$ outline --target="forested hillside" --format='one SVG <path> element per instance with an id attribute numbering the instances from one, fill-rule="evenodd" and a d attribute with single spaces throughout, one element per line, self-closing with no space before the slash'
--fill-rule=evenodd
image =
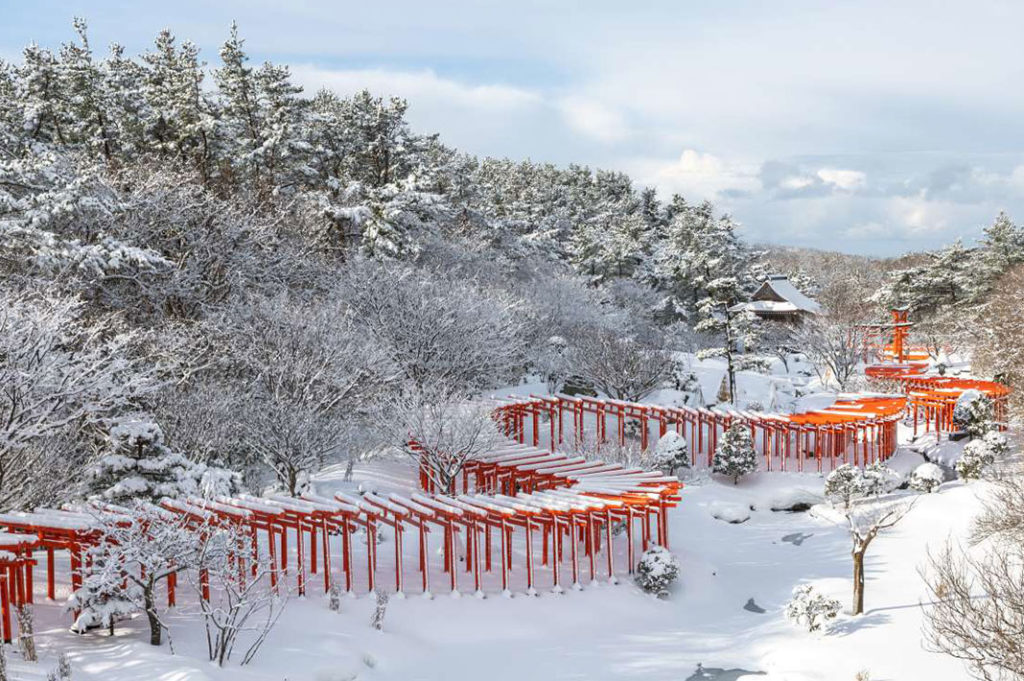
<path id="1" fill-rule="evenodd" d="M 184 457 L 192 477 L 258 490 L 272 482 L 295 494 L 320 466 L 404 441 L 402 415 L 457 404 L 533 374 L 560 386 L 570 377 L 637 399 L 669 375 L 668 351 L 701 349 L 732 357 L 738 347 L 727 309 L 750 294 L 769 270 L 782 269 L 845 323 L 871 318 L 887 305 L 905 305 L 943 330 L 992 290 L 993 282 L 1024 254 L 1020 229 L 1000 218 L 979 250 L 936 253 L 911 270 L 931 278 L 897 275 L 872 299 L 889 266 L 874 261 L 749 248 L 733 221 L 710 204 L 661 197 L 619 172 L 475 157 L 451 148 L 435 135 L 409 129 L 403 100 L 300 91 L 284 65 L 252 64 L 234 26 L 216 58 L 164 31 L 142 55 L 128 55 L 118 44 L 100 55 L 89 42 L 85 21 L 75 21 L 75 38 L 54 50 L 30 44 L 19 63 L 0 63 L 0 279 L 0 508 L 57 502 L 105 482 L 82 475 L 94 462 L 119 451 L 115 433 L 146 427 L 147 441 Z M 746 352 L 756 348 L 756 335 L 746 334 Z M 222 467 L 241 476 L 210 475 Z"/>

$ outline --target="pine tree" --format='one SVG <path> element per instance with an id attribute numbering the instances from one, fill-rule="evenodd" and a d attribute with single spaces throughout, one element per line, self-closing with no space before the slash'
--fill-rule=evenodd
<path id="1" fill-rule="evenodd" d="M 154 50 L 143 55 L 142 59 L 146 67 L 144 89 L 147 105 L 146 129 L 155 150 L 163 155 L 176 157 L 193 165 L 205 182 L 210 181 L 213 145 L 209 133 L 213 123 L 212 105 L 202 90 L 205 64 L 199 60 L 199 50 L 193 43 L 186 41 L 176 48 L 173 33 L 165 29 L 157 37 Z"/>
<path id="2" fill-rule="evenodd" d="M 655 447 L 654 454 L 655 461 L 659 468 L 663 468 L 674 474 L 677 470 L 691 467 L 687 441 L 677 431 L 669 430 L 660 438 Z"/>
<path id="3" fill-rule="evenodd" d="M 24 49 L 22 65 L 17 68 L 16 100 L 22 109 L 22 119 L 21 126 L 28 141 L 45 143 L 64 144 L 68 141 L 64 133 L 65 121 L 62 115 L 64 94 L 61 89 L 60 66 L 53 53 L 32 43 Z"/>
<path id="4" fill-rule="evenodd" d="M 164 444 L 162 431 L 157 424 L 145 417 L 134 417 L 119 420 L 109 431 L 107 447 L 89 473 L 88 484 L 90 495 L 114 504 L 124 505 L 138 499 L 157 502 L 164 497 L 178 497 L 196 492 L 196 470 L 193 464 Z"/>
<path id="5" fill-rule="evenodd" d="M 249 58 L 243 50 L 244 40 L 239 37 L 237 23 L 232 22 L 229 38 L 219 50 L 223 65 L 214 71 L 214 77 L 222 102 L 219 124 L 219 133 L 229 147 L 226 161 L 239 176 L 260 183 L 259 168 L 256 157 L 264 142 L 263 126 L 259 109 L 258 94 L 253 70 L 247 63 Z"/>
<path id="6" fill-rule="evenodd" d="M 757 471 L 757 456 L 748 425 L 740 422 L 735 422 L 725 432 L 714 455 L 712 468 L 713 472 L 731 477 L 736 485 L 740 477 Z"/>
<path id="7" fill-rule="evenodd" d="M 65 43 L 61 49 L 61 75 L 65 94 L 64 116 L 68 122 L 68 138 L 83 145 L 91 152 L 99 155 L 109 162 L 116 152 L 115 129 L 109 113 L 109 90 L 105 81 L 106 73 L 94 60 L 87 33 L 86 20 L 76 17 L 73 22 L 80 43 Z"/>
<path id="8" fill-rule="evenodd" d="M 761 325 L 757 317 L 748 310 L 737 307 L 743 294 L 740 281 L 734 277 L 722 277 L 707 284 L 708 295 L 699 306 L 700 321 L 694 326 L 696 330 L 717 337 L 721 343 L 718 347 L 706 348 L 697 353 L 699 358 L 722 358 L 726 359 L 729 396 L 730 401 L 736 401 L 736 372 L 756 365 L 756 360 L 749 360 L 744 356 L 754 348 L 761 336 Z"/>

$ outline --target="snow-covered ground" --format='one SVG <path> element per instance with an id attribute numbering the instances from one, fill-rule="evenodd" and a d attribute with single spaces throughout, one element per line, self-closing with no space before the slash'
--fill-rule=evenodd
<path id="1" fill-rule="evenodd" d="M 690 481 L 670 519 L 672 548 L 682 564 L 681 580 L 671 597 L 663 601 L 644 594 L 625 578 L 615 586 L 605 581 L 557 596 L 542 589 L 538 597 L 490 595 L 484 599 L 439 595 L 430 600 L 414 595 L 391 601 L 383 632 L 371 630 L 372 597 L 344 598 L 341 614 L 329 611 L 325 597 L 293 598 L 254 665 L 219 669 L 206 661 L 204 630 L 186 603 L 170 619 L 174 649 L 149 647 L 144 617 L 123 624 L 113 639 L 100 631 L 77 637 L 67 632 L 68 616 L 55 604 L 37 606 L 37 630 L 46 669 L 59 649 L 71 652 L 76 679 L 184 681 L 207 679 L 329 681 L 354 678 L 371 680 L 520 681 L 524 679 L 688 679 L 701 663 L 705 668 L 742 669 L 765 673 L 748 678 L 794 681 L 828 679 L 852 680 L 859 671 L 868 669 L 871 679 L 966 679 L 959 661 L 923 650 L 920 636 L 924 590 L 918 571 L 928 550 L 965 533 L 985 485 L 947 483 L 935 494 L 923 496 L 907 518 L 875 542 L 868 556 L 867 613 L 856 618 L 842 614 L 830 633 L 812 635 L 789 624 L 781 612 L 795 585 L 807 582 L 850 605 L 851 567 L 845 530 L 811 514 L 771 511 L 771 507 L 820 495 L 823 479 L 815 474 L 758 474 L 735 485 L 706 478 Z M 380 461 L 356 469 L 356 482 L 386 490 L 408 485 L 408 466 L 402 462 Z M 318 491 L 325 493 L 353 483 L 341 483 L 342 471 L 331 469 L 319 476 Z M 750 518 L 735 524 L 714 518 L 724 509 Z M 900 454 L 907 467 L 921 458 L 910 451 Z M 36 578 L 37 601 L 43 601 L 43 573 Z"/>

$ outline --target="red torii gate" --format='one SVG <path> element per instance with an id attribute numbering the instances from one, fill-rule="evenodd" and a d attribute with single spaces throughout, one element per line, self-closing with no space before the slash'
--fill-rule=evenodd
<path id="1" fill-rule="evenodd" d="M 793 460 L 798 471 L 804 470 L 809 459 L 820 472 L 826 462 L 832 467 L 841 463 L 860 465 L 888 458 L 896 449 L 896 426 L 908 401 L 903 396 L 873 395 L 843 397 L 827 408 L 796 414 L 776 414 L 715 408 L 673 407 L 558 395 L 515 399 L 497 408 L 494 415 L 505 433 L 518 442 L 533 446 L 529 451 L 509 449 L 468 465 L 464 475 L 480 474 L 496 482 L 504 478 L 504 469 L 537 464 L 594 466 L 594 462 L 569 457 L 554 451 L 565 439 L 565 412 L 572 413 L 572 432 L 575 444 L 585 441 L 587 415 L 593 415 L 598 448 L 609 436 L 608 417 L 616 418 L 614 432 L 619 445 L 626 443 L 626 423 L 631 420 L 639 423 L 639 439 L 642 449 L 650 446 L 650 423 L 656 424 L 659 438 L 672 428 L 688 441 L 692 466 L 711 466 L 720 435 L 735 422 L 748 424 L 755 444 L 764 456 L 764 470 L 788 469 Z M 549 438 L 546 451 L 539 449 L 542 415 L 548 420 Z M 420 477 L 429 488 L 428 476 L 424 473 Z M 525 461 L 530 455 L 536 457 L 534 462 Z M 545 451 L 552 458 L 544 460 Z"/>

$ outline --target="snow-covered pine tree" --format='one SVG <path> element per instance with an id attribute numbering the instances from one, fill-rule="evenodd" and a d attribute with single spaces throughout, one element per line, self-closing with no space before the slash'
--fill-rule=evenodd
<path id="1" fill-rule="evenodd" d="M 66 122 L 62 115 L 63 101 L 63 94 L 61 90 L 60 64 L 51 51 L 32 44 L 24 49 L 22 63 L 17 69 L 17 79 L 16 98 L 22 112 L 22 129 L 26 142 L 60 144 L 67 143 L 64 130 Z"/>
<path id="2" fill-rule="evenodd" d="M 67 123 L 67 137 L 76 143 L 83 145 L 91 153 L 108 161 L 112 160 L 116 150 L 115 127 L 109 110 L 110 106 L 109 98 L 111 93 L 106 81 L 106 71 L 94 59 L 87 33 L 87 26 L 84 19 L 76 17 L 72 23 L 80 42 L 63 44 L 60 52 L 62 88 L 66 94 L 63 103 L 63 113 Z"/>
<path id="3" fill-rule="evenodd" d="M 264 141 L 262 116 L 259 109 L 258 94 L 253 69 L 247 64 L 249 57 L 243 50 L 244 40 L 239 37 L 237 23 L 232 22 L 229 38 L 220 48 L 221 67 L 214 70 L 213 75 L 222 99 L 218 124 L 218 131 L 224 140 L 229 152 L 225 160 L 238 175 L 258 184 L 260 180 L 260 168 L 256 157 Z"/>
<path id="4" fill-rule="evenodd" d="M 89 472 L 87 484 L 90 496 L 115 504 L 124 505 L 138 499 L 156 502 L 165 497 L 178 497 L 196 492 L 196 467 L 180 454 L 171 450 L 164 442 L 163 433 L 158 424 L 142 414 L 118 419 L 109 431 L 106 448 Z"/>
<path id="5" fill-rule="evenodd" d="M 967 481 L 980 479 L 985 472 L 996 461 L 996 455 L 994 449 L 988 442 L 988 438 L 972 440 L 966 444 L 955 465 L 956 474 L 963 480 Z"/>
<path id="6" fill-rule="evenodd" d="M 672 553 L 663 547 L 654 545 L 643 554 L 637 566 L 635 581 L 643 591 L 662 597 L 667 596 L 671 586 L 678 578 L 680 567 L 678 561 Z"/>
<path id="7" fill-rule="evenodd" d="M 696 331 L 707 333 L 719 339 L 721 346 L 699 350 L 697 356 L 702 359 L 719 357 L 726 359 L 729 399 L 733 402 L 736 398 L 736 372 L 752 366 L 751 361 L 745 357 L 756 345 L 761 335 L 761 326 L 757 317 L 748 310 L 735 308 L 744 295 L 741 281 L 732 275 L 715 279 L 706 285 L 708 295 L 700 302 L 698 309 L 700 320 L 695 326 Z"/>
<path id="8" fill-rule="evenodd" d="M 213 145 L 210 136 L 213 118 L 211 114 L 212 103 L 202 89 L 205 63 L 200 61 L 198 46 L 186 40 L 177 48 L 173 33 L 165 29 L 156 37 L 154 50 L 143 55 L 142 60 L 146 68 L 144 90 L 147 106 L 146 130 L 152 148 L 165 156 L 177 158 L 192 165 L 199 173 L 204 182 L 210 180 Z"/>
<path id="9" fill-rule="evenodd" d="M 993 420 L 993 405 L 991 399 L 976 390 L 967 390 L 959 397 L 954 407 L 953 416 L 953 422 L 972 438 L 981 438 L 987 433 L 995 429 L 995 424 Z"/>
<path id="10" fill-rule="evenodd" d="M 79 612 L 72 626 L 72 630 L 78 633 L 84 633 L 91 628 L 102 627 L 107 628 L 111 636 L 114 634 L 116 622 L 138 611 L 138 606 L 128 592 L 129 585 L 124 579 L 123 568 L 111 547 L 104 542 L 88 549 L 87 559 L 90 563 L 90 569 L 84 576 L 80 587 L 71 595 L 65 606 L 66 610 Z"/>
<path id="11" fill-rule="evenodd" d="M 673 474 L 680 469 L 690 468 L 690 460 L 687 442 L 680 434 L 673 430 L 668 430 L 658 441 L 655 447 L 653 457 L 657 466 Z"/>
<path id="12" fill-rule="evenodd" d="M 913 489 L 925 493 L 930 493 L 936 490 L 944 481 L 944 477 L 942 469 L 934 463 L 927 462 L 917 466 L 911 474 L 909 481 L 909 486 Z"/>
<path id="13" fill-rule="evenodd" d="M 741 422 L 735 422 L 725 431 L 714 455 L 712 468 L 713 472 L 733 478 L 733 483 L 737 485 L 740 477 L 756 471 L 757 467 L 757 454 L 753 444 L 749 426 Z"/>

